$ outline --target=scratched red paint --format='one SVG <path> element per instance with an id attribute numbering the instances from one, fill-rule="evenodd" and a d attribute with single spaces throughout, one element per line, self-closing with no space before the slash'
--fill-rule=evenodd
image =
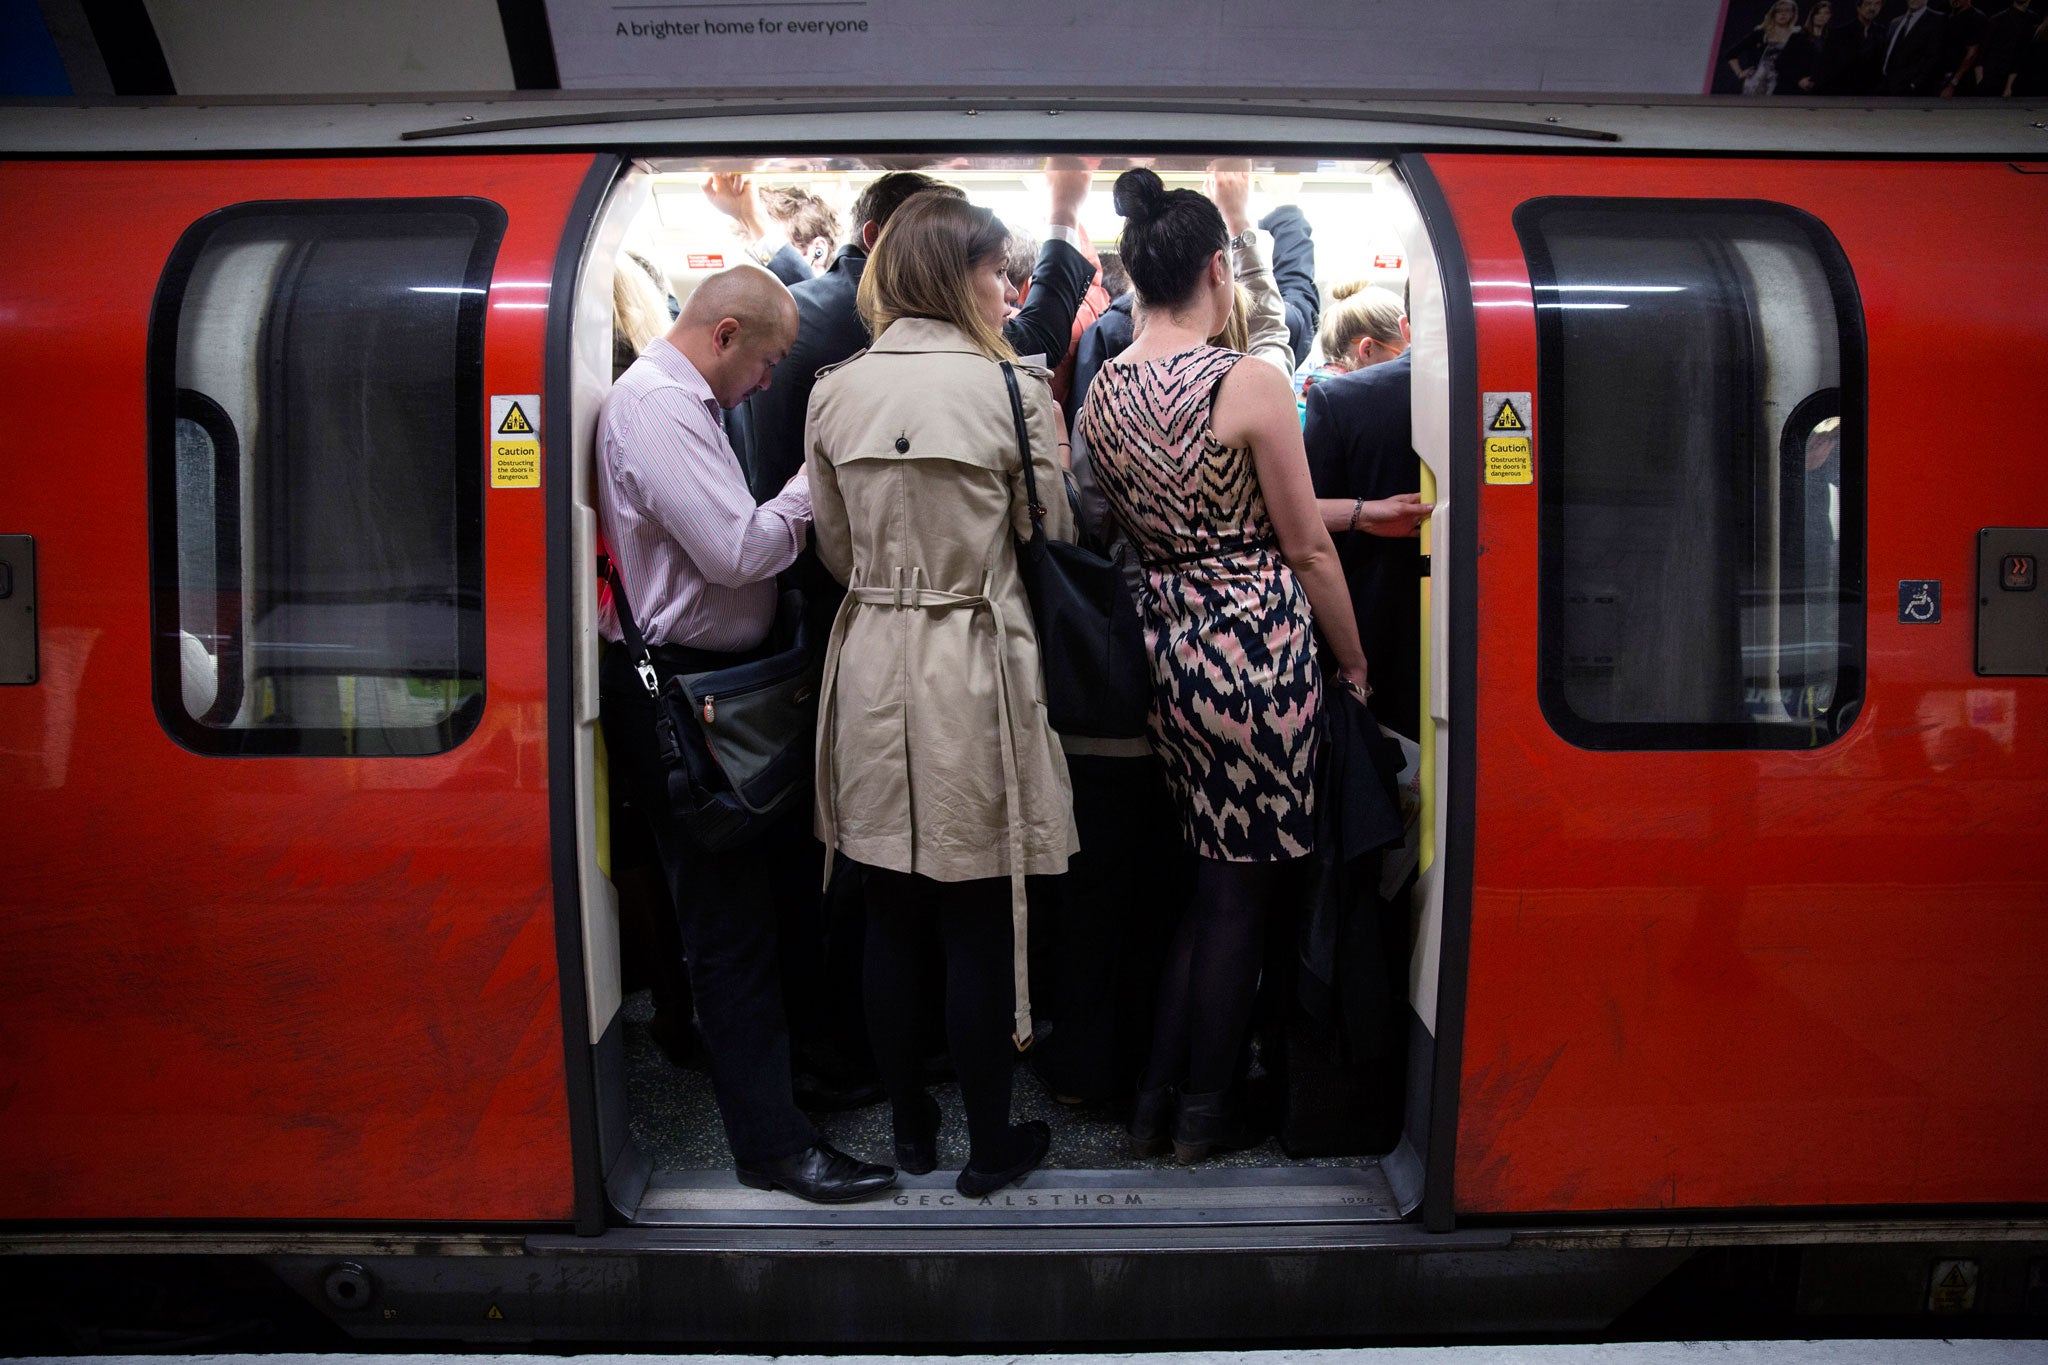
<path id="1" fill-rule="evenodd" d="M 1971 601 L 1979 526 L 2048 524 L 2048 484 L 2022 420 L 2048 346 L 2048 260 L 2038 251 L 2048 180 L 1985 164 L 1436 156 L 1430 160 L 1453 210 L 1475 281 L 1528 281 L 1510 213 L 1539 194 L 1757 198 L 1800 206 L 1834 230 L 1857 278 L 1869 334 L 1868 681 L 1865 708 L 1848 736 L 1817 752 L 1594 753 L 1569 746 L 1550 730 L 1537 705 L 1537 489 L 1489 485 L 1480 491 L 1478 776 L 1474 906 L 1456 1180 L 1457 1206 L 1469 1212 L 1904 1203 L 2036 1202 L 2048 1197 L 2048 857 L 2048 679 L 1974 677 Z M 1529 309 L 1479 308 L 1480 391 L 1537 391 L 1535 334 Z M 1891 586 L 1925 576 L 1949 585 L 1942 627 L 1898 626 Z"/>
<path id="2" fill-rule="evenodd" d="M 495 266 L 498 281 L 549 281 L 569 205 L 590 162 L 577 156 L 0 164 L 0 369 L 9 377 L 9 439 L 0 444 L 5 530 L 37 536 L 45 670 L 36 688 L 0 688 L 0 787 L 8 796 L 0 879 L 0 1218 L 559 1220 L 572 1214 L 572 1179 L 550 879 L 545 699 L 545 505 L 540 491 L 486 490 L 487 707 L 477 732 L 452 752 L 425 759 L 231 759 L 194 756 L 163 733 L 151 706 L 143 362 L 151 301 L 171 246 L 195 219 L 228 203 L 272 199 L 472 194 L 501 204 L 510 220 Z M 487 324 L 486 393 L 541 392 L 545 311 L 492 308 Z"/>

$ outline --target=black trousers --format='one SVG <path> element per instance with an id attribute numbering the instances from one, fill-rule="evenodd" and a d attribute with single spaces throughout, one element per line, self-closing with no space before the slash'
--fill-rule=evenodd
<path id="1" fill-rule="evenodd" d="M 778 959 L 777 910 L 766 871 L 809 835 L 810 807 L 799 805 L 760 843 L 716 854 L 698 847 L 671 815 L 657 755 L 653 707 L 622 645 L 607 645 L 600 668 L 602 712 L 614 780 L 627 783 L 648 824 L 669 887 L 720 1112 L 733 1158 L 741 1165 L 757 1164 L 800 1152 L 818 1140 L 814 1129 L 792 1099 L 790 1046 Z M 678 658 L 674 666 L 695 670 L 739 659 L 661 650 Z"/>
<path id="2" fill-rule="evenodd" d="M 1155 757 L 1109 757 L 1067 755 L 1081 848 L 1053 894 L 1033 899 L 1032 952 L 1034 998 L 1053 1025 L 1033 1052 L 1040 1075 L 1056 1094 L 1091 1101 L 1128 1100 L 1149 1054 L 1157 989 L 1173 929 L 1191 894 L 1195 860 L 1184 842 L 1163 768 Z"/>

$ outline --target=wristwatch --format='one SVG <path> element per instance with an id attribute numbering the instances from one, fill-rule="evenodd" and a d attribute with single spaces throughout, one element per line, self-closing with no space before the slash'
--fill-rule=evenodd
<path id="1" fill-rule="evenodd" d="M 1228 248 L 1234 250 L 1239 248 L 1252 246 L 1256 241 L 1257 228 L 1249 227 L 1228 240 L 1226 244 Z"/>

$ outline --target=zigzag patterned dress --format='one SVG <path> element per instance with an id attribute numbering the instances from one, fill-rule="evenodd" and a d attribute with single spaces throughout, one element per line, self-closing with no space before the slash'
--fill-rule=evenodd
<path id="1" fill-rule="evenodd" d="M 1151 737 L 1178 798 L 1185 837 L 1199 855 L 1227 861 L 1276 861 L 1302 856 L 1313 848 L 1313 763 L 1321 685 L 1306 595 L 1281 555 L 1249 449 L 1220 444 L 1208 424 L 1214 395 L 1225 374 L 1245 356 L 1222 348 L 1203 346 L 1151 361 L 1106 363 L 1091 388 L 1078 424 L 1108 506 L 1138 552 L 1146 576 L 1141 605 L 1156 690 Z"/>

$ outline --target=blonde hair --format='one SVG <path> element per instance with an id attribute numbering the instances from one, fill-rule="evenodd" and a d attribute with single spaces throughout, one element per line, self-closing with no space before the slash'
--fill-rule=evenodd
<path id="1" fill-rule="evenodd" d="M 875 244 L 858 286 L 857 307 L 872 336 L 879 338 L 895 320 L 911 316 L 947 322 L 962 330 L 992 360 L 1015 359 L 1015 350 L 982 314 L 970 278 L 973 269 L 984 263 L 1004 264 L 1009 233 L 990 211 L 953 194 L 926 191 L 913 195 L 891 214 Z"/>
<path id="2" fill-rule="evenodd" d="M 1403 343 L 1399 324 L 1404 312 L 1400 296 L 1382 287 L 1354 284 L 1333 289 L 1333 297 L 1339 301 L 1326 316 L 1317 337 L 1318 348 L 1324 361 L 1330 364 L 1349 364 L 1354 358 L 1355 348 L 1361 339 L 1369 337 L 1389 347 L 1400 347 Z"/>
<path id="3" fill-rule="evenodd" d="M 652 340 L 663 335 L 669 327 L 666 291 L 651 263 L 634 253 L 622 252 L 615 263 L 614 280 L 614 374 L 631 364 Z"/>
<path id="4" fill-rule="evenodd" d="M 1234 295 L 1231 312 L 1222 329 L 1210 339 L 1210 344 L 1241 353 L 1248 351 L 1250 342 L 1249 319 L 1250 300 L 1248 292 L 1242 284 L 1233 284 Z"/>

